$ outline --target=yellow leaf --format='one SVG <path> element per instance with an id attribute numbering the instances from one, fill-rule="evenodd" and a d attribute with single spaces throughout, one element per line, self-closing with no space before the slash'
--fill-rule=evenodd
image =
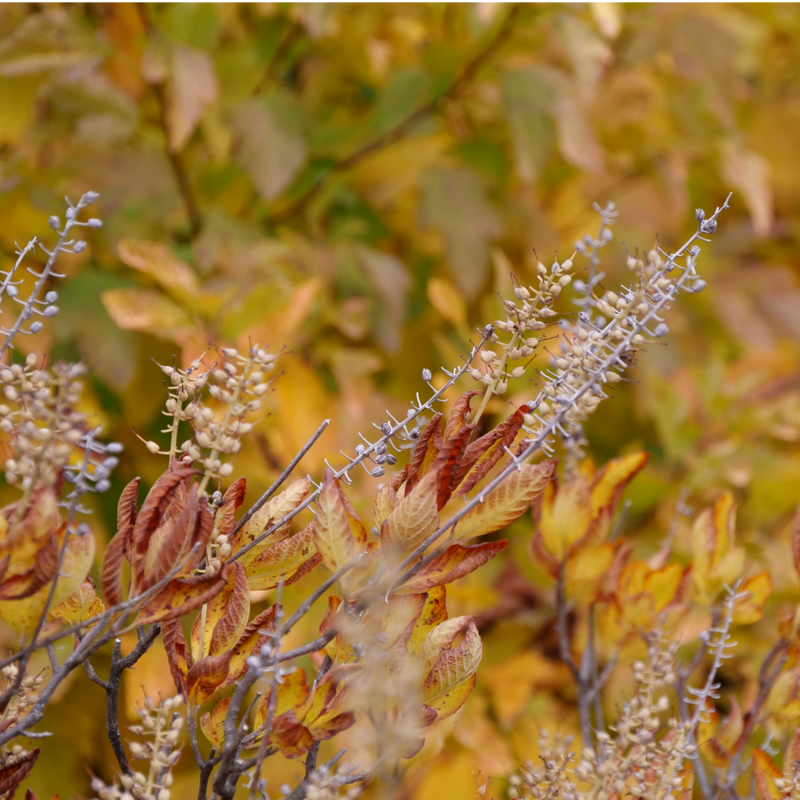
<path id="1" fill-rule="evenodd" d="M 445 719 L 460 709 L 474 687 L 475 677 L 482 654 L 482 645 L 474 620 L 469 617 L 460 617 L 441 624 L 431 631 L 422 648 L 421 654 L 422 662 L 427 672 L 421 684 L 422 701 L 436 711 L 438 719 Z M 453 640 L 463 632 L 464 640 L 452 649 Z"/>
<path id="2" fill-rule="evenodd" d="M 248 562 L 246 567 L 250 588 L 254 590 L 266 590 L 276 587 L 282 581 L 285 586 L 298 580 L 320 562 L 321 558 L 317 551 L 313 533 L 313 523 L 287 539 L 276 542 L 260 552 L 256 557 Z"/>
<path id="3" fill-rule="evenodd" d="M 417 657 L 427 637 L 434 628 L 447 620 L 446 597 L 446 591 L 444 586 L 438 586 L 428 590 L 421 612 L 417 618 L 406 644 L 406 649 L 410 657 Z"/>
<path id="4" fill-rule="evenodd" d="M 265 503 L 238 532 L 231 543 L 234 553 L 256 539 L 274 524 L 298 507 L 306 497 L 311 484 L 309 478 L 302 478 L 294 482 L 282 492 Z M 246 566 L 257 557 L 259 553 L 288 536 L 291 524 L 290 520 L 241 557 L 242 563 Z"/>
<path id="5" fill-rule="evenodd" d="M 648 453 L 642 452 L 635 454 L 614 459 L 606 464 L 593 480 L 591 490 L 592 518 L 596 517 L 601 509 L 605 507 L 615 505 L 620 495 L 629 482 L 645 465 L 648 459 Z"/>
<path id="6" fill-rule="evenodd" d="M 48 613 L 48 619 L 61 619 L 70 624 L 78 623 L 102 613 L 105 609 L 104 603 L 96 596 L 95 587 L 91 580 L 86 580 L 65 599 Z"/>
<path id="7" fill-rule="evenodd" d="M 118 250 L 120 260 L 126 265 L 147 275 L 179 299 L 191 299 L 197 295 L 199 288 L 195 274 L 188 265 L 173 255 L 169 248 L 162 244 L 143 240 L 124 240 L 119 243 Z"/>
<path id="8" fill-rule="evenodd" d="M 383 525 L 381 531 L 382 546 L 389 549 L 396 554 L 404 555 L 413 550 L 427 537 L 439 527 L 438 508 L 437 504 L 438 472 L 429 472 L 417 485 L 410 494 L 401 499 Z"/>
<path id="9" fill-rule="evenodd" d="M 458 539 L 474 538 L 501 530 L 519 518 L 545 489 L 553 473 L 554 465 L 550 462 L 535 465 L 525 464 L 520 470 L 516 470 L 484 497 L 484 501 L 465 514 L 455 527 L 453 538 Z"/>
<path id="10" fill-rule="evenodd" d="M 325 564 L 332 572 L 336 572 L 349 563 L 366 548 L 366 533 L 363 526 L 346 500 L 332 472 L 328 467 L 325 472 L 323 489 L 320 494 L 316 516 L 311 527 L 314 542 Z"/>
<path id="11" fill-rule="evenodd" d="M 596 545 L 578 548 L 567 557 L 564 574 L 564 579 L 567 592 L 570 597 L 575 597 L 582 602 L 592 602 L 596 598 L 605 574 L 613 562 L 616 549 L 615 543 L 603 541 Z"/>
<path id="12" fill-rule="evenodd" d="M 105 290 L 101 295 L 101 300 L 108 313 L 120 328 L 145 332 L 167 340 L 182 343 L 194 334 L 194 338 L 200 336 L 199 330 L 195 331 L 195 325 L 185 311 L 177 304 L 158 291 L 147 289 L 127 288 Z"/>
<path id="13" fill-rule="evenodd" d="M 586 533 L 592 520 L 592 506 L 588 482 L 582 475 L 572 482 L 560 485 L 557 492 L 552 484 L 546 489 L 540 522 L 540 528 L 544 545 L 549 552 L 559 561 L 563 560 L 572 545 Z"/>
<path id="14" fill-rule="evenodd" d="M 706 509 L 697 518 L 692 529 L 692 548 L 693 552 L 692 573 L 695 588 L 699 601 L 708 602 L 718 593 L 725 583 L 731 585 L 739 576 L 744 567 L 744 551 L 740 548 L 733 548 L 735 525 L 735 500 L 729 491 L 721 496 L 712 509 Z"/>
<path id="15" fill-rule="evenodd" d="M 231 698 L 224 698 L 217 703 L 212 712 L 203 714 L 200 719 L 200 726 L 203 733 L 219 753 L 224 749 L 224 719 L 231 701 Z"/>
<path id="16" fill-rule="evenodd" d="M 467 324 L 467 310 L 463 295 L 447 280 L 435 277 L 430 279 L 427 284 L 427 295 L 432 306 L 449 322 L 457 328 L 465 328 Z"/>
<path id="17" fill-rule="evenodd" d="M 655 612 L 660 613 L 673 602 L 680 588 L 683 577 L 683 570 L 679 564 L 670 564 L 660 569 L 651 571 L 644 580 L 644 591 L 653 598 Z"/>
<path id="18" fill-rule="evenodd" d="M 745 581 L 739 588 L 739 592 L 747 592 L 747 596 L 736 602 L 733 613 L 733 621 L 737 624 L 749 624 L 759 621 L 763 616 L 766 602 L 772 592 L 772 580 L 770 574 L 765 571 Z"/>

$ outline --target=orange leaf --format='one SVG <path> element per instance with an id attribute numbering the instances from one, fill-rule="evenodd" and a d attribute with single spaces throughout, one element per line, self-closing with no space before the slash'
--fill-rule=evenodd
<path id="1" fill-rule="evenodd" d="M 775 785 L 775 780 L 784 778 L 782 774 L 773 763 L 767 753 L 756 747 L 752 755 L 752 768 L 758 797 L 762 800 L 780 800 L 787 795 Z"/>
<path id="2" fill-rule="evenodd" d="M 524 421 L 524 414 L 529 411 L 529 406 L 523 405 L 494 429 L 475 441 L 466 450 L 456 480 L 458 486 L 454 496 L 461 496 L 470 491 L 491 469 L 506 453 L 504 448 L 510 448 L 514 441 Z"/>
<path id="3" fill-rule="evenodd" d="M 406 554 L 414 549 L 439 526 L 438 507 L 438 498 L 439 476 L 434 472 L 429 472 L 412 491 L 403 497 L 383 525 L 381 531 L 382 546 L 400 555 Z"/>
<path id="4" fill-rule="evenodd" d="M 328 671 L 318 684 L 303 722 L 315 740 L 326 740 L 355 724 L 355 716 L 352 712 L 354 687 L 354 681 L 363 672 L 363 666 L 354 664 L 335 666 Z"/>
<path id="5" fill-rule="evenodd" d="M 223 590 L 235 567 L 231 564 L 224 565 L 221 572 L 189 578 L 171 580 L 166 587 L 147 601 L 136 620 L 139 625 L 159 621 L 175 619 L 207 603 Z"/>
<path id="6" fill-rule="evenodd" d="M 250 588 L 254 590 L 266 590 L 276 587 L 280 583 L 288 585 L 300 579 L 318 564 L 322 560 L 315 543 L 312 523 L 293 536 L 276 542 L 258 553 L 256 557 L 247 563 L 246 567 Z"/>
<path id="7" fill-rule="evenodd" d="M 414 624 L 412 631 L 406 642 L 406 650 L 409 655 L 415 657 L 419 655 L 426 639 L 432 630 L 447 620 L 446 595 L 446 588 L 442 585 L 431 588 L 427 593 L 422 609 Z"/>
<path id="8" fill-rule="evenodd" d="M 794 771 L 794 766 L 800 759 L 800 730 L 798 730 L 785 750 L 784 759 L 784 772 L 791 775 Z"/>
<path id="9" fill-rule="evenodd" d="M 447 420 L 444 438 L 445 442 L 456 434 L 466 423 L 466 419 L 471 412 L 470 408 L 470 404 L 472 397 L 484 394 L 479 389 L 462 393 L 455 402 Z"/>
<path id="10" fill-rule="evenodd" d="M 201 659 L 189 667 L 187 678 L 188 695 L 187 704 L 197 706 L 213 695 L 216 690 L 226 685 L 226 678 L 228 677 L 232 653 L 227 652 L 216 656 L 208 656 Z"/>
<path id="11" fill-rule="evenodd" d="M 94 583 L 90 580 L 85 580 L 82 584 L 58 605 L 50 610 L 48 614 L 48 619 L 61 619 L 70 624 L 78 623 L 102 613 L 106 606 L 97 598 Z"/>
<path id="12" fill-rule="evenodd" d="M 553 473 L 555 466 L 553 462 L 544 462 L 536 465 L 524 464 L 519 470 L 515 470 L 496 487 L 484 497 L 483 502 L 479 503 L 468 512 L 456 524 L 453 536 L 458 539 L 474 538 L 499 531 L 519 518 L 545 489 Z"/>
<path id="13" fill-rule="evenodd" d="M 476 545 L 466 545 L 456 544 L 452 546 L 421 569 L 399 589 L 404 593 L 423 592 L 433 587 L 447 584 L 472 572 L 490 560 L 507 547 L 507 540 Z"/>

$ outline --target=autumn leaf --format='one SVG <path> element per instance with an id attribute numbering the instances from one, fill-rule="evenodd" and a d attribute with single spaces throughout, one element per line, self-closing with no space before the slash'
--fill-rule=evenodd
<path id="1" fill-rule="evenodd" d="M 40 753 L 40 748 L 35 748 L 22 755 L 10 758 L 0 769 L 0 795 L 13 793 L 24 778 L 29 774 L 36 762 Z"/>
<path id="2" fill-rule="evenodd" d="M 766 603 L 772 592 L 772 578 L 768 572 L 762 572 L 741 584 L 737 591 L 737 595 L 747 593 L 740 599 L 736 600 L 733 612 L 733 621 L 737 624 L 751 624 L 758 621 L 763 617 Z"/>
<path id="3" fill-rule="evenodd" d="M 384 549 L 400 556 L 407 554 L 415 548 L 439 527 L 438 507 L 439 475 L 435 472 L 428 472 L 412 491 L 403 497 L 383 524 L 381 530 L 381 542 Z"/>
<path id="4" fill-rule="evenodd" d="M 466 494 L 479 482 L 506 453 L 506 448 L 510 449 L 524 421 L 524 416 L 529 410 L 528 405 L 523 405 L 493 430 L 478 439 L 467 447 L 457 476 L 455 480 L 457 487 L 454 496 L 460 496 Z"/>
<path id="5" fill-rule="evenodd" d="M 431 469 L 443 441 L 441 431 L 442 413 L 436 413 L 422 430 L 418 438 L 411 458 L 409 462 L 405 494 L 407 495 Z"/>
<path id="6" fill-rule="evenodd" d="M 733 586 L 743 570 L 745 562 L 745 552 L 743 548 L 734 546 L 735 524 L 735 502 L 733 496 L 729 491 L 721 496 L 712 509 L 706 509 L 698 516 L 692 528 L 692 549 L 693 553 L 692 574 L 695 591 L 699 600 L 708 602 L 721 591 L 724 585 Z"/>
<path id="7" fill-rule="evenodd" d="M 256 539 L 277 522 L 297 508 L 307 496 L 311 484 L 309 478 L 303 478 L 293 482 L 283 491 L 269 500 L 259 509 L 231 540 L 232 551 L 235 553 Z M 240 559 L 245 566 L 258 557 L 258 555 L 276 542 L 286 538 L 289 534 L 291 522 L 287 522 L 275 531 L 268 537 L 246 553 Z"/>
<path id="8" fill-rule="evenodd" d="M 169 582 L 165 588 L 158 592 L 146 602 L 137 618 L 137 623 L 141 625 L 157 621 L 161 622 L 177 618 L 209 602 L 223 590 L 235 568 L 232 563 L 223 566 L 220 572 L 202 575 L 192 578 L 176 579 Z"/>
<path id="9" fill-rule="evenodd" d="M 470 407 L 471 399 L 476 396 L 482 395 L 483 391 L 473 390 L 461 394 L 454 403 L 447 420 L 444 437 L 445 441 L 451 439 L 462 427 L 466 425 L 471 411 Z"/>
<path id="10" fill-rule="evenodd" d="M 356 556 L 366 549 L 366 531 L 342 492 L 338 481 L 334 478 L 332 470 L 326 469 L 322 490 L 319 496 L 317 513 L 311 527 L 313 541 L 324 563 L 332 572 L 336 572 L 353 561 Z"/>
<path id="11" fill-rule="evenodd" d="M 239 640 L 230 652 L 230 661 L 228 675 L 224 683 L 220 688 L 232 684 L 241 678 L 247 670 L 247 659 L 258 652 L 268 642 L 275 631 L 275 620 L 279 606 L 275 604 L 261 612 L 248 623 Z"/>
<path id="12" fill-rule="evenodd" d="M 752 767 L 756 790 L 759 800 L 781 800 L 789 794 L 775 785 L 775 780 L 783 780 L 783 775 L 773 763 L 767 753 L 756 747 L 752 754 Z"/>
<path id="13" fill-rule="evenodd" d="M 138 513 L 138 505 L 137 501 L 140 479 L 137 477 L 128 484 L 120 495 L 117 511 L 117 533 L 108 544 L 104 553 L 100 573 L 100 583 L 103 594 L 110 606 L 115 606 L 122 602 L 122 572 L 124 558 L 132 564 L 132 534 Z"/>
<path id="14" fill-rule="evenodd" d="M 247 624 L 250 608 L 248 580 L 244 567 L 238 562 L 232 562 L 233 569 L 229 571 L 228 579 L 222 590 L 208 602 L 204 620 L 205 624 L 202 633 L 202 647 L 200 643 L 202 616 L 198 616 L 192 628 L 191 639 L 193 652 L 215 656 L 232 648 L 241 636 Z"/>
<path id="15" fill-rule="evenodd" d="M 443 553 L 435 558 L 417 572 L 408 580 L 404 582 L 399 591 L 411 593 L 426 591 L 431 588 L 452 582 L 476 570 L 506 548 L 508 543 L 505 539 L 501 541 L 469 546 L 457 544 L 450 547 Z"/>
<path id="16" fill-rule="evenodd" d="M 421 657 L 426 673 L 421 683 L 421 698 L 424 703 L 435 710 L 440 721 L 457 712 L 465 702 L 474 687 L 477 669 L 482 655 L 481 641 L 473 619 L 469 617 L 459 617 L 440 624 L 428 636 L 422 648 Z M 451 650 L 452 643 L 460 633 L 464 635 L 464 640 Z"/>
<path id="17" fill-rule="evenodd" d="M 519 518 L 545 489 L 554 471 L 554 462 L 544 462 L 536 465 L 524 464 L 519 470 L 515 470 L 458 521 L 455 527 L 453 537 L 459 539 L 474 538 L 499 531 Z"/>
<path id="18" fill-rule="evenodd" d="M 48 619 L 60 619 L 69 624 L 78 623 L 100 614 L 105 610 L 105 606 L 96 595 L 95 586 L 91 580 L 85 580 L 82 584 L 58 605 L 51 609 L 48 614 Z"/>
<path id="19" fill-rule="evenodd" d="M 298 533 L 288 538 L 275 542 L 259 552 L 256 557 L 248 561 L 246 567 L 250 588 L 254 590 L 265 590 L 273 588 L 282 583 L 285 586 L 294 583 L 316 566 L 323 559 L 317 551 L 314 533 L 314 522 Z"/>
<path id="20" fill-rule="evenodd" d="M 222 752 L 224 748 L 224 724 L 225 716 L 230 705 L 231 698 L 222 698 L 215 706 L 212 712 L 203 714 L 199 721 L 202 732 L 215 748 L 218 752 Z"/>

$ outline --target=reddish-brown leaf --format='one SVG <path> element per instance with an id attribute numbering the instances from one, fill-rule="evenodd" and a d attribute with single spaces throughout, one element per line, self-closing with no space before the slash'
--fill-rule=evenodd
<path id="1" fill-rule="evenodd" d="M 441 431 L 442 413 L 436 413 L 421 432 L 408 466 L 409 467 L 406 485 L 405 494 L 408 495 L 416 485 L 430 470 L 443 441 Z"/>
<path id="2" fill-rule="evenodd" d="M 137 618 L 137 623 L 140 625 L 152 622 L 175 619 L 207 603 L 223 590 L 234 568 L 233 564 L 226 564 L 218 573 L 174 580 L 170 581 L 165 588 L 148 600 Z"/>
<path id="3" fill-rule="evenodd" d="M 137 573 L 138 577 L 137 586 L 140 591 L 148 588 L 159 581 L 178 565 L 186 561 L 179 575 L 186 575 L 202 557 L 213 530 L 213 519 L 208 509 L 206 498 L 198 495 L 198 486 L 194 484 L 181 502 L 175 499 L 176 514 L 168 518 L 152 533 L 143 559 L 139 559 Z M 194 546 L 197 546 L 194 555 L 189 558 Z"/>
<path id="4" fill-rule="evenodd" d="M 381 545 L 396 554 L 402 555 L 411 551 L 438 528 L 439 523 L 437 498 L 438 492 L 438 474 L 429 472 L 415 488 L 400 501 L 381 528 Z"/>
<path id="5" fill-rule="evenodd" d="M 125 557 L 132 561 L 132 555 L 131 550 L 132 542 L 132 538 L 131 534 L 136 523 L 138 512 L 138 495 L 140 484 L 140 478 L 136 477 L 127 485 L 121 494 L 118 502 L 117 515 L 117 528 L 118 534 L 125 533 L 124 537 L 126 541 L 127 547 L 125 551 Z"/>
<path id="6" fill-rule="evenodd" d="M 198 472 L 191 468 L 169 469 L 158 478 L 148 494 L 137 517 L 132 530 L 132 556 L 134 569 L 138 577 L 140 573 L 140 563 L 147 553 L 151 537 L 163 522 L 166 511 L 175 498 L 178 488 Z"/>
<path id="7" fill-rule="evenodd" d="M 452 546 L 421 569 L 401 587 L 400 591 L 404 593 L 424 592 L 433 587 L 447 584 L 472 572 L 490 560 L 508 546 L 507 540 L 476 545 L 464 545 L 456 544 Z"/>
<path id="8" fill-rule="evenodd" d="M 0 584 L 0 600 L 19 600 L 30 597 L 51 581 L 57 571 L 60 546 L 59 542 L 63 540 L 66 528 L 66 522 L 61 525 L 57 535 L 52 531 L 37 554 L 33 567 L 25 571 L 12 576 Z"/>
<path id="9" fill-rule="evenodd" d="M 455 402 L 447 420 L 444 437 L 445 441 L 451 438 L 466 424 L 466 420 L 471 411 L 470 406 L 472 397 L 484 394 L 480 389 L 466 392 L 459 396 Z"/>
<path id="10" fill-rule="evenodd" d="M 40 748 L 35 748 L 23 755 L 6 762 L 6 764 L 0 768 L 0 795 L 13 792 L 19 784 L 31 771 L 40 753 Z"/>
<path id="11" fill-rule="evenodd" d="M 439 476 L 437 494 L 437 502 L 438 510 L 444 508 L 457 484 L 457 480 L 460 470 L 460 466 L 468 445 L 469 437 L 476 428 L 475 426 L 463 425 L 449 438 L 444 441 L 431 467 L 431 472 L 437 472 Z"/>
<path id="12" fill-rule="evenodd" d="M 524 421 L 524 414 L 528 412 L 529 406 L 523 405 L 497 427 L 474 442 L 466 449 L 456 480 L 458 487 L 454 494 L 460 496 L 470 491 L 491 469 L 505 454 L 505 448 L 510 448 L 514 441 Z"/>
<path id="13" fill-rule="evenodd" d="M 188 691 L 187 678 L 189 670 L 193 663 L 193 659 L 185 638 L 180 620 L 173 619 L 161 623 L 161 632 L 171 674 L 177 690 L 184 698 L 188 698 Z"/>
<path id="14" fill-rule="evenodd" d="M 313 743 L 314 739 L 308 729 L 298 721 L 294 709 L 290 710 L 276 717 L 270 730 L 270 741 L 280 749 L 282 756 L 290 759 L 301 757 L 307 754 Z"/>
<path id="15" fill-rule="evenodd" d="M 217 537 L 223 535 L 229 536 L 235 525 L 235 516 L 236 512 L 243 504 L 246 491 L 246 479 L 240 477 L 226 490 L 221 503 L 214 516 L 214 525 L 213 530 Z"/>
<path id="16" fill-rule="evenodd" d="M 557 577 L 560 567 L 559 563 L 549 552 L 545 547 L 541 533 L 538 529 L 534 534 L 530 541 L 529 548 L 529 553 L 531 560 L 547 573 L 553 577 Z"/>
<path id="17" fill-rule="evenodd" d="M 254 590 L 265 590 L 273 588 L 281 583 L 285 586 L 297 581 L 322 561 L 315 544 L 313 530 L 313 522 L 301 531 L 290 537 L 276 542 L 258 553 L 256 557 L 245 565 L 250 588 Z"/>
<path id="18" fill-rule="evenodd" d="M 130 549 L 130 529 L 118 532 L 107 545 L 103 558 L 100 571 L 100 584 L 103 595 L 108 606 L 115 606 L 122 602 L 122 578 L 123 560 Z"/>
<path id="19" fill-rule="evenodd" d="M 227 652 L 216 656 L 208 656 L 201 659 L 190 667 L 187 675 L 188 703 L 195 707 L 210 697 L 217 689 L 222 687 L 228 677 L 232 653 Z"/>

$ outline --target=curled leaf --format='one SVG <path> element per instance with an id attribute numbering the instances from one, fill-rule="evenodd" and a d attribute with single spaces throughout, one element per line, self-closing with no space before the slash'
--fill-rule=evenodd
<path id="1" fill-rule="evenodd" d="M 476 545 L 467 545 L 455 544 L 434 559 L 403 584 L 400 591 L 404 592 L 424 592 L 431 588 L 449 583 L 470 573 L 482 566 L 507 547 L 507 539 L 497 542 L 492 542 Z"/>

